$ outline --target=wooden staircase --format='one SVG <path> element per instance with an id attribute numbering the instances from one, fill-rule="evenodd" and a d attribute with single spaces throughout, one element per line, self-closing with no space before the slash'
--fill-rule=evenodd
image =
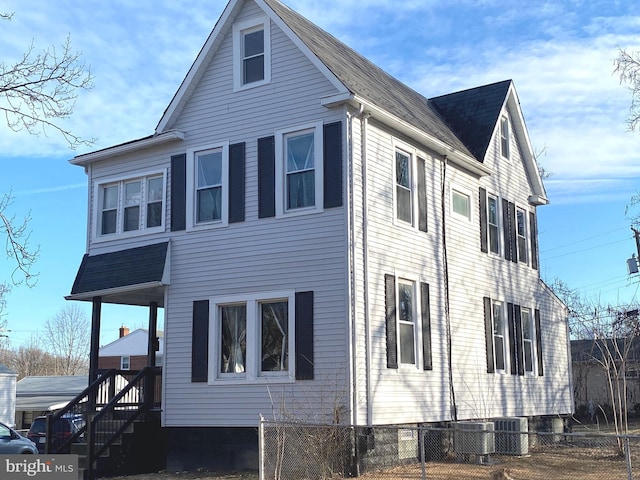
<path id="1" fill-rule="evenodd" d="M 47 440 L 45 453 L 70 453 L 78 455 L 79 480 L 92 480 L 99 477 L 154 472 L 164 468 L 166 455 L 166 438 L 160 422 L 161 367 L 148 367 L 139 371 L 108 370 L 100 373 L 99 378 L 90 385 L 64 408 L 47 418 Z M 64 416 L 71 417 L 82 426 L 54 451 L 51 447 L 50 427 L 56 419 Z"/>

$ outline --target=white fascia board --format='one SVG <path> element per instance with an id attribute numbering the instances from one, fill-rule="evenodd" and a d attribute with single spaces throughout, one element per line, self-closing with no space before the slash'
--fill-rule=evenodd
<path id="1" fill-rule="evenodd" d="M 116 156 L 130 153 L 163 144 L 184 139 L 184 132 L 177 130 L 173 130 L 161 134 L 134 141 L 100 150 L 95 152 L 74 157 L 69 162 L 74 165 L 86 166 L 94 162 Z"/>
<path id="2" fill-rule="evenodd" d="M 363 107 L 365 112 L 369 114 L 373 117 L 405 134 L 428 147 L 454 164 L 480 177 L 492 175 L 494 171 L 471 156 L 459 151 L 437 138 L 364 99 L 352 94 L 340 94 L 326 97 L 321 100 L 321 104 L 328 108 L 333 108 L 346 103 L 357 109 Z"/>
<path id="3" fill-rule="evenodd" d="M 130 293 L 151 288 L 167 286 L 168 284 L 161 281 L 154 281 L 145 283 L 137 284 L 133 286 L 131 285 L 109 289 L 73 294 L 63 297 L 67 300 L 90 300 L 97 296 L 104 297 L 117 294 Z"/>

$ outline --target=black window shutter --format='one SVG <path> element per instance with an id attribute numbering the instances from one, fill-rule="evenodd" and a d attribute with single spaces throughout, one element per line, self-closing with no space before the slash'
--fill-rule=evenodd
<path id="1" fill-rule="evenodd" d="M 518 369 L 518 375 L 524 375 L 524 361 L 523 340 L 523 336 L 521 314 L 521 307 L 518 305 L 514 305 L 514 319 L 516 338 L 516 346 Z"/>
<path id="2" fill-rule="evenodd" d="M 245 143 L 239 143 L 229 146 L 229 223 L 243 222 L 245 219 Z"/>
<path id="3" fill-rule="evenodd" d="M 259 218 L 275 217 L 275 138 L 272 136 L 258 139 L 258 176 Z"/>
<path id="4" fill-rule="evenodd" d="M 495 373 L 494 347 L 493 340 L 493 331 L 492 314 L 491 301 L 489 297 L 483 297 L 484 314 L 485 324 L 486 348 L 487 373 Z"/>
<path id="5" fill-rule="evenodd" d="M 330 124 L 324 125 L 323 132 L 323 169 L 324 187 L 323 185 L 324 208 L 330 208 L 342 206 L 343 202 L 343 159 L 342 130 L 342 121 Z"/>
<path id="6" fill-rule="evenodd" d="M 543 364 L 542 347 L 541 321 L 540 316 L 540 312 L 537 308 L 534 312 L 535 323 L 536 335 L 536 350 L 538 370 L 538 376 L 543 376 L 544 374 Z"/>
<path id="7" fill-rule="evenodd" d="M 427 199 L 426 176 L 426 161 L 422 158 L 417 158 L 417 184 L 418 206 L 418 226 L 420 231 L 427 232 L 428 230 L 427 215 Z"/>
<path id="8" fill-rule="evenodd" d="M 424 370 L 432 370 L 433 368 L 432 358 L 431 337 L 430 308 L 429 285 L 426 283 L 421 283 L 421 301 L 422 323 L 423 362 L 423 366 Z"/>
<path id="9" fill-rule="evenodd" d="M 209 300 L 193 301 L 192 349 L 192 363 L 191 382 L 208 382 L 208 349 L 209 327 Z"/>
<path id="10" fill-rule="evenodd" d="M 505 254 L 505 260 L 511 260 L 514 253 L 512 251 L 511 228 L 511 221 L 510 216 L 509 203 L 506 199 L 502 199 L 503 225 L 504 244 Z"/>
<path id="11" fill-rule="evenodd" d="M 314 294 L 312 290 L 307 292 L 297 292 L 295 295 L 295 345 L 296 367 L 295 378 L 298 380 L 309 380 L 314 378 L 314 349 L 313 345 L 314 337 Z"/>
<path id="12" fill-rule="evenodd" d="M 486 189 L 479 187 L 479 209 L 480 227 L 480 231 L 481 239 L 480 237 L 481 251 L 484 253 L 488 253 L 488 229 L 487 206 L 487 196 Z"/>
<path id="13" fill-rule="evenodd" d="M 170 189 L 171 193 L 171 231 L 176 231 L 185 230 L 186 226 L 186 154 L 179 154 L 171 157 L 171 185 Z"/>
<path id="14" fill-rule="evenodd" d="M 531 265 L 533 269 L 538 269 L 538 240 L 537 227 L 536 214 L 532 212 L 529 212 L 530 233 L 531 253 Z"/>
<path id="15" fill-rule="evenodd" d="M 518 367 L 517 350 L 518 352 L 517 343 L 515 326 L 514 311 L 514 305 L 508 302 L 507 307 L 508 322 L 510 355 L 511 374 L 515 375 L 518 371 Z"/>
<path id="16" fill-rule="evenodd" d="M 386 329 L 387 357 L 387 368 L 397 369 L 398 367 L 397 342 L 396 321 L 396 299 L 395 278 L 393 275 L 385 274 L 385 307 Z"/>
<path id="17" fill-rule="evenodd" d="M 508 202 L 508 214 L 510 222 L 510 237 L 511 261 L 518 263 L 518 256 L 517 233 L 517 226 L 516 209 L 514 203 Z"/>

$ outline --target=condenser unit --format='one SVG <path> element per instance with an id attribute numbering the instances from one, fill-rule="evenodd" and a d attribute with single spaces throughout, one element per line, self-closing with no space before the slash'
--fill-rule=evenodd
<path id="1" fill-rule="evenodd" d="M 454 437 L 454 449 L 456 454 L 473 455 L 488 455 L 495 452 L 494 422 L 482 422 L 462 421 L 453 423 Z"/>
<path id="2" fill-rule="evenodd" d="M 528 429 L 528 422 L 527 418 L 519 417 L 503 417 L 494 420 L 495 430 L 495 453 L 509 455 L 525 455 L 529 452 Z"/>

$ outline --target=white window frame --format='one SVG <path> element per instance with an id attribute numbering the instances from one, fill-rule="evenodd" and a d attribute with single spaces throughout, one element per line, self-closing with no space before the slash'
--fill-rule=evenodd
<path id="1" fill-rule="evenodd" d="M 393 202 L 393 224 L 400 227 L 409 228 L 419 230 L 419 202 L 424 200 L 418 198 L 418 175 L 424 175 L 424 172 L 418 172 L 418 157 L 427 158 L 427 156 L 413 147 L 396 139 L 393 139 L 392 178 Z M 398 152 L 409 157 L 409 167 L 410 183 L 409 187 L 411 203 L 411 223 L 398 218 L 398 196 L 397 191 L 398 187 L 397 178 L 397 165 L 396 156 Z"/>
<path id="2" fill-rule="evenodd" d="M 186 176 L 186 189 L 187 193 L 186 212 L 186 227 L 187 231 L 223 227 L 228 226 L 229 206 L 229 142 L 227 141 L 187 149 Z M 222 174 L 221 197 L 221 216 L 220 220 L 204 222 L 197 222 L 197 171 L 196 167 L 198 155 L 218 150 L 222 151 Z"/>
<path id="3" fill-rule="evenodd" d="M 502 216 L 501 201 L 498 196 L 487 192 L 487 247 L 489 254 L 500 256 L 502 251 L 503 234 L 502 229 Z M 493 251 L 492 248 L 491 237 L 492 225 L 490 222 L 490 203 L 493 199 L 496 203 L 496 220 L 497 224 L 494 225 L 497 238 L 497 251 Z"/>
<path id="4" fill-rule="evenodd" d="M 92 210 L 93 214 L 92 237 L 94 242 L 108 241 L 117 238 L 123 238 L 164 232 L 165 228 L 167 205 L 166 197 L 167 187 L 167 169 L 142 171 L 136 175 L 112 177 L 93 181 L 93 187 L 94 197 Z M 124 194 L 125 184 L 137 181 L 141 183 L 140 201 L 139 228 L 135 230 L 124 231 L 124 224 L 123 226 L 125 203 Z M 162 177 L 162 202 L 161 225 L 147 228 L 147 191 L 149 179 Z M 102 210 L 104 189 L 115 185 L 118 189 L 116 213 L 116 229 L 115 233 L 102 234 Z"/>
<path id="5" fill-rule="evenodd" d="M 455 218 L 462 219 L 466 221 L 471 222 L 472 218 L 472 195 L 470 191 L 464 188 L 459 187 L 455 185 L 451 185 L 450 190 L 450 207 L 452 215 Z M 468 215 L 465 215 L 456 211 L 454 207 L 454 195 L 456 194 L 466 197 L 468 201 Z"/>
<path id="6" fill-rule="evenodd" d="M 208 384 L 267 383 L 291 383 L 295 381 L 295 291 L 274 291 L 270 292 L 213 297 L 209 299 L 210 308 L 209 349 L 209 373 Z M 262 346 L 261 331 L 260 304 L 274 301 L 288 301 L 288 370 L 280 372 L 262 372 L 260 354 Z M 244 373 L 221 373 L 221 343 L 222 339 L 220 310 L 222 306 L 246 304 L 246 348 L 245 369 Z"/>
<path id="7" fill-rule="evenodd" d="M 276 204 L 276 218 L 290 216 L 303 215 L 322 212 L 324 207 L 323 188 L 324 181 L 323 176 L 324 169 L 323 160 L 324 156 L 323 149 L 323 122 L 315 122 L 277 130 L 275 133 L 275 182 Z M 292 134 L 314 131 L 314 187 L 315 205 L 303 208 L 287 209 L 287 198 L 286 181 L 287 171 L 285 154 L 286 152 L 285 139 Z"/>
<path id="8" fill-rule="evenodd" d="M 130 356 L 126 355 L 125 356 L 121 356 L 120 367 L 121 370 L 130 370 L 131 368 L 131 363 Z"/>
<path id="9" fill-rule="evenodd" d="M 501 374 L 506 374 L 509 368 L 509 360 L 508 349 L 509 341 L 507 329 L 507 323 L 508 321 L 505 306 L 503 302 L 491 299 L 491 306 L 492 334 L 492 339 L 494 350 L 494 368 L 496 373 Z M 497 353 L 498 349 L 496 343 L 496 337 L 502 337 L 502 348 L 503 368 L 499 368 L 497 364 Z M 496 331 L 495 320 L 495 315 L 497 309 L 500 313 L 502 324 L 502 331 Z"/>
<path id="10" fill-rule="evenodd" d="M 500 153 L 503 158 L 510 159 L 511 155 L 510 154 L 510 125 L 508 116 L 502 115 L 500 118 L 499 127 Z"/>
<path id="11" fill-rule="evenodd" d="M 526 209 L 516 206 L 515 220 L 516 226 L 516 238 L 518 262 L 529 265 L 530 250 L 529 243 L 528 213 Z M 519 232 L 519 214 L 522 214 L 522 221 L 523 233 Z M 521 241 L 525 253 L 527 258 L 523 259 L 521 253 Z"/>
<path id="12" fill-rule="evenodd" d="M 521 318 L 520 318 L 522 333 L 522 353 L 523 365 L 522 367 L 525 375 L 535 375 L 536 373 L 537 360 L 536 355 L 537 355 L 536 348 L 536 337 L 535 324 L 532 309 L 521 307 L 520 314 Z M 526 370 L 527 358 L 526 360 L 527 351 L 525 347 L 526 343 L 530 345 L 530 352 L 531 370 Z M 530 338 L 526 338 L 525 331 L 525 317 L 529 318 L 528 319 Z"/>
<path id="13" fill-rule="evenodd" d="M 269 18 L 265 16 L 257 17 L 233 25 L 233 60 L 234 68 L 233 81 L 234 91 L 239 91 L 256 87 L 271 83 L 271 45 L 270 22 Z M 244 57 L 243 53 L 244 39 L 244 35 L 260 29 L 264 31 L 264 80 L 247 83 L 243 83 L 243 63 Z"/>
<path id="14" fill-rule="evenodd" d="M 395 307 L 396 339 L 397 363 L 399 370 L 414 371 L 423 369 L 422 332 L 422 323 L 423 321 L 421 307 L 422 303 L 420 286 L 421 280 L 414 275 L 409 274 L 402 272 L 395 272 L 395 298 L 396 303 Z M 413 306 L 412 315 L 414 320 L 413 324 L 414 328 L 414 357 L 415 363 L 402 363 L 402 356 L 401 335 L 400 306 L 400 284 L 410 284 L 413 288 Z"/>

